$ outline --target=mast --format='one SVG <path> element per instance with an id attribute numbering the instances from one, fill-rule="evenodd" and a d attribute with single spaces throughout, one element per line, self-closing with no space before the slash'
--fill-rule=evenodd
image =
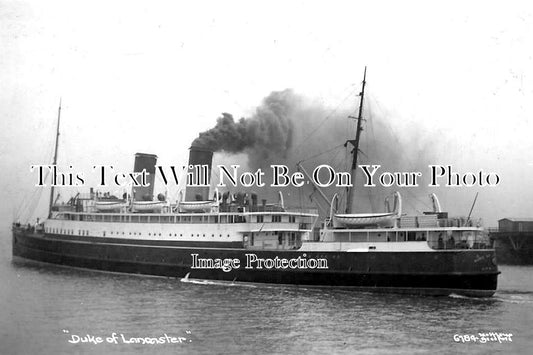
<path id="1" fill-rule="evenodd" d="M 354 149 L 352 150 L 353 158 L 352 157 L 351 174 L 352 186 L 347 188 L 347 193 L 346 206 L 345 213 L 348 214 L 352 213 L 353 196 L 353 192 L 355 184 L 356 171 L 357 167 L 357 160 L 359 149 L 360 136 L 362 129 L 362 115 L 363 109 L 364 93 L 366 81 L 366 67 L 365 65 L 364 75 L 362 85 L 362 89 L 359 95 L 360 99 L 359 110 L 357 119 L 355 139 L 346 141 L 353 145 Z"/>
<path id="2" fill-rule="evenodd" d="M 58 144 L 60 132 L 59 131 L 60 124 L 61 104 L 61 97 L 60 99 L 58 111 L 57 126 L 56 133 L 55 148 L 53 160 L 53 165 L 54 167 L 57 163 Z M 50 194 L 49 209 L 48 218 L 51 218 L 52 214 L 52 208 L 54 201 L 53 202 L 54 192 L 54 186 L 51 180 L 51 189 Z"/>

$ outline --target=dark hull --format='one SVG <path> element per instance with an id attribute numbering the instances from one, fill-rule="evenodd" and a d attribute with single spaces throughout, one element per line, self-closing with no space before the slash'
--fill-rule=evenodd
<path id="1" fill-rule="evenodd" d="M 44 235 L 20 229 L 13 229 L 13 255 L 32 260 L 62 265 L 107 271 L 183 278 L 188 274 L 190 279 L 198 279 L 309 286 L 351 288 L 372 291 L 440 295 L 457 294 L 471 296 L 492 296 L 496 290 L 498 273 L 493 250 L 466 250 L 434 252 L 379 252 L 357 253 L 335 252 L 307 252 L 279 250 L 248 250 L 239 245 L 226 245 L 223 249 L 214 243 L 193 246 L 176 243 L 84 237 Z M 328 269 L 244 269 L 247 252 L 262 258 L 321 258 L 327 259 Z M 191 254 L 198 254 L 200 258 L 238 258 L 244 263 L 241 268 L 225 272 L 219 269 L 191 269 L 192 259 Z"/>

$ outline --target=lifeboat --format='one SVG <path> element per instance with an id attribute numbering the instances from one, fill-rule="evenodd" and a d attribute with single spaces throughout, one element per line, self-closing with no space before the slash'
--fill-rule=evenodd
<path id="1" fill-rule="evenodd" d="M 144 212 L 148 213 L 157 212 L 161 212 L 164 206 L 168 206 L 166 201 L 134 201 L 132 205 L 132 211 L 135 212 Z"/>
<path id="2" fill-rule="evenodd" d="M 400 193 L 395 191 L 394 198 L 394 211 L 390 211 L 388 199 L 386 201 L 388 212 L 378 213 L 367 213 L 345 214 L 335 214 L 333 208 L 336 204 L 337 195 L 334 196 L 330 213 L 333 220 L 333 224 L 335 227 L 358 228 L 369 226 L 388 227 L 394 226 L 395 222 L 401 215 L 402 206 Z"/>
<path id="3" fill-rule="evenodd" d="M 178 206 L 179 212 L 183 213 L 194 212 L 211 212 L 213 208 L 217 207 L 218 205 L 219 204 L 215 201 L 209 200 L 205 201 L 181 201 Z"/>
<path id="4" fill-rule="evenodd" d="M 97 200 L 99 201 L 95 201 L 95 207 L 97 211 L 102 212 L 110 212 L 119 211 L 123 209 L 124 208 L 128 207 L 128 202 L 123 200 Z"/>
<path id="5" fill-rule="evenodd" d="M 341 225 L 347 227 L 356 227 L 373 226 L 388 227 L 393 226 L 395 221 L 397 218 L 397 214 L 393 212 L 394 213 L 371 213 L 349 214 L 334 214 L 334 221 L 335 225 Z"/>

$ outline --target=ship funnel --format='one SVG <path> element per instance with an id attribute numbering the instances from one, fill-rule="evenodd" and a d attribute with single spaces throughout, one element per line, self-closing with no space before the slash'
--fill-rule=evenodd
<path id="1" fill-rule="evenodd" d="M 136 153 L 135 155 L 134 172 L 141 172 L 145 169 L 148 174 L 147 177 L 147 184 L 150 186 L 133 187 L 133 196 L 134 200 L 139 201 L 153 201 L 153 196 L 155 177 L 155 168 L 157 160 L 157 156 L 152 154 Z"/>
<path id="2" fill-rule="evenodd" d="M 205 185 L 203 186 L 186 186 L 185 201 L 205 201 L 209 200 L 209 183 L 211 174 L 211 170 L 213 153 L 211 150 L 204 148 L 195 146 L 191 146 L 189 156 L 189 167 L 188 172 L 193 174 L 195 185 Z"/>

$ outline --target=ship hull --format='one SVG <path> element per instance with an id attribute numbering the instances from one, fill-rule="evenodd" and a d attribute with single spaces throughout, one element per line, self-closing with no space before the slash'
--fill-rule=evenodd
<path id="1" fill-rule="evenodd" d="M 217 243 L 200 242 L 196 244 L 164 241 L 148 241 L 94 237 L 81 237 L 36 233 L 21 229 L 13 229 L 13 256 L 54 264 L 107 271 L 158 276 L 236 282 L 296 285 L 310 287 L 329 287 L 348 288 L 368 291 L 439 295 L 457 294 L 466 296 L 489 297 L 496 291 L 498 271 L 494 261 L 494 250 L 426 252 L 368 252 L 364 253 L 344 252 L 305 252 L 294 250 L 256 250 L 244 249 L 240 243 L 228 243 L 223 248 Z M 247 257 L 252 254 L 259 258 L 273 259 L 277 257 L 290 259 L 301 257 L 327 260 L 327 269 L 245 268 Z M 193 268 L 193 254 L 205 259 L 239 259 L 242 265 L 227 272 L 221 269 L 209 268 Z"/>

